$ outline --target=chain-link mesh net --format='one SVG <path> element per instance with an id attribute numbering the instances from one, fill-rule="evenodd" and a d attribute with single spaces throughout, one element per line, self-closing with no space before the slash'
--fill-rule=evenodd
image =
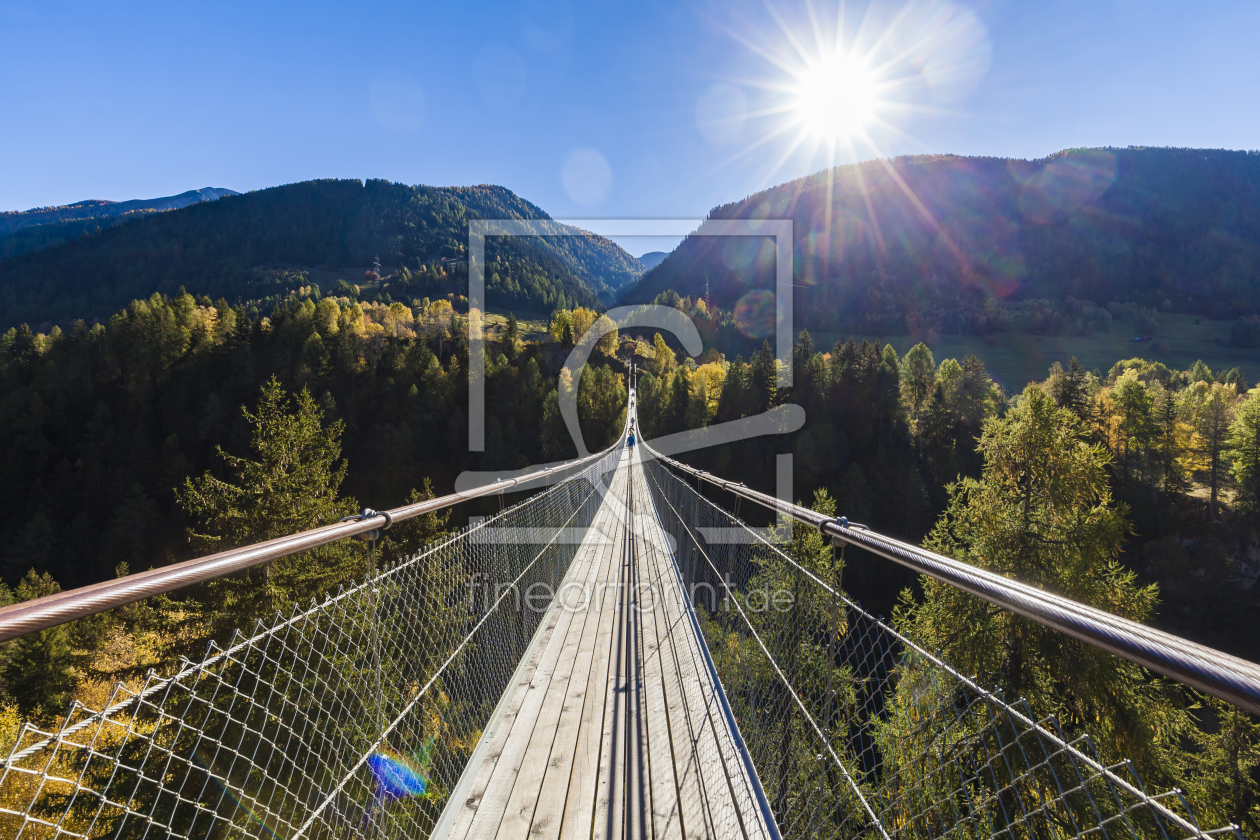
<path id="1" fill-rule="evenodd" d="M 514 672 L 551 597 L 599 508 L 620 452 L 614 450 L 576 475 L 377 573 L 374 577 L 235 637 L 226 648 L 211 647 L 202 661 L 183 661 L 174 674 L 151 674 L 138 692 L 119 684 L 102 712 L 74 706 L 58 731 L 42 732 L 27 723 L 0 771 L 0 837 L 27 840 L 62 837 L 191 838 L 221 837 L 416 838 L 428 835 Z M 513 536 L 510 542 L 484 537 L 498 529 Z M 522 592 L 533 598 L 530 609 L 520 609 Z"/>
<path id="2" fill-rule="evenodd" d="M 1163 839 L 1206 836 L 1180 792 L 1149 794 L 1129 761 L 1105 767 L 1088 735 L 1066 732 L 1054 718 L 1037 719 L 1025 701 L 1009 702 L 998 692 L 985 690 L 841 594 L 841 561 L 816 569 L 804 566 L 700 493 L 660 461 L 645 459 L 650 491 L 665 531 L 677 542 L 676 560 L 741 732 L 784 838 L 1049 838 L 1097 836 Z"/>

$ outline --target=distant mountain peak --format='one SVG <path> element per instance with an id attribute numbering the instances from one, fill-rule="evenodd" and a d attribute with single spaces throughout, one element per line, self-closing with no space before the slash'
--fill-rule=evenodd
<path id="1" fill-rule="evenodd" d="M 98 229 L 111 227 L 146 213 L 164 212 L 240 194 L 227 188 L 205 187 L 170 196 L 123 201 L 88 199 L 65 205 L 40 207 L 25 211 L 0 212 L 0 260 L 59 244 Z"/>
<path id="2" fill-rule="evenodd" d="M 40 207 L 25 211 L 12 211 L 0 213 L 0 236 L 12 233 L 25 227 L 105 217 L 116 217 L 143 210 L 165 211 L 184 207 L 204 201 L 215 200 L 222 197 L 240 195 L 235 191 L 224 188 L 206 187 L 184 192 L 177 195 L 148 199 L 117 201 L 102 199 L 88 199 L 65 205 Z"/>
<path id="3" fill-rule="evenodd" d="M 638 259 L 643 265 L 646 270 L 650 270 L 658 265 L 666 259 L 669 253 L 662 251 L 652 251 L 641 255 Z"/>

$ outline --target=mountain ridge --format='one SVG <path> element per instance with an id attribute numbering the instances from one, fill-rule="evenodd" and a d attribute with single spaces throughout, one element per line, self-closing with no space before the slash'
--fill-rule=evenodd
<path id="1" fill-rule="evenodd" d="M 144 215 L 178 209 L 197 203 L 240 194 L 224 188 L 207 187 L 171 196 L 118 202 L 99 199 L 84 200 L 67 205 L 34 208 L 26 211 L 12 211 L 0 213 L 0 260 L 58 245 L 75 238 L 136 219 Z"/>
<path id="2" fill-rule="evenodd" d="M 426 295 L 467 294 L 467 221 L 472 218 L 537 219 L 556 225 L 542 209 L 503 187 L 484 185 L 468 187 L 411 186 L 384 181 L 351 179 L 300 182 L 193 204 L 170 212 L 143 214 L 131 221 L 51 247 L 0 260 L 0 326 L 105 319 L 131 300 L 160 292 L 173 295 L 182 285 L 194 294 L 230 300 L 265 297 L 310 284 L 301 270 L 271 271 L 277 267 L 369 265 L 376 259 L 417 272 L 416 291 Z M 604 305 L 644 271 L 640 263 L 609 240 L 583 232 L 535 239 L 487 237 L 487 291 L 489 304 L 536 310 Z"/>
<path id="3" fill-rule="evenodd" d="M 712 209 L 710 218 L 790 217 L 794 222 L 794 277 L 798 323 L 814 329 L 867 328 L 887 334 L 936 328 L 948 332 L 973 332 L 984 322 L 983 301 L 1111 301 L 1222 318 L 1253 314 L 1260 299 L 1260 152 L 1131 147 L 1065 150 L 1037 161 L 946 155 L 917 155 L 833 167 Z M 713 301 L 722 308 L 737 308 L 753 292 L 773 286 L 773 247 L 742 238 L 723 242 L 693 235 L 620 296 L 624 303 L 647 303 L 669 288 L 695 298 L 707 276 Z"/>
<path id="4" fill-rule="evenodd" d="M 140 210 L 163 210 L 178 209 L 197 202 L 214 200 L 226 196 L 233 196 L 241 194 L 227 188 L 206 187 L 187 191 L 176 195 L 156 198 L 118 201 L 103 199 L 88 199 L 65 205 L 56 205 L 33 208 L 25 211 L 10 211 L 0 212 L 0 235 L 8 234 L 28 226 L 111 216 L 119 216 Z"/>

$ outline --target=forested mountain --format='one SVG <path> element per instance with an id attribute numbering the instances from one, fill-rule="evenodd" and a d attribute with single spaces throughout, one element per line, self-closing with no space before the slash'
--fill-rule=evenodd
<path id="1" fill-rule="evenodd" d="M 36 208 L 26 211 L 0 213 L 0 260 L 24 253 L 58 244 L 79 236 L 135 219 L 140 215 L 177 209 L 199 202 L 216 200 L 222 196 L 239 195 L 234 190 L 208 187 L 189 191 L 173 196 L 117 202 L 105 200 L 87 200 L 68 205 Z"/>
<path id="2" fill-rule="evenodd" d="M 469 218 L 549 219 L 542 210 L 501 187 L 441 188 L 395 184 L 380 180 L 326 180 L 298 183 L 197 204 L 171 212 L 154 214 L 53 247 L 0 261 L 0 326 L 105 318 L 131 300 L 159 292 L 174 295 L 181 286 L 197 294 L 236 300 L 289 291 L 275 286 L 275 267 L 293 268 L 282 276 L 294 288 L 309 284 L 300 269 L 371 264 L 377 256 L 387 264 L 426 274 L 423 294 L 467 294 L 467 222 Z M 490 237 L 487 242 L 487 288 L 490 304 L 545 311 L 611 300 L 615 290 L 638 277 L 643 267 L 610 241 L 589 234 L 538 239 Z"/>
<path id="3" fill-rule="evenodd" d="M 797 323 L 821 329 L 853 328 L 882 334 L 987 332 L 1003 302 L 1045 299 L 1074 311 L 1061 313 L 1070 330 L 1088 331 L 1094 310 L 1113 301 L 1218 318 L 1252 315 L 1260 302 L 1260 153 L 1162 148 L 1070 149 L 1038 161 L 940 155 L 914 156 L 836 167 L 713 209 L 712 218 L 791 218 L 794 222 Z M 693 298 L 703 295 L 707 279 L 713 304 L 732 309 L 751 291 L 773 285 L 773 249 L 768 239 L 692 236 L 623 296 L 626 302 L 648 302 L 669 288 Z"/>

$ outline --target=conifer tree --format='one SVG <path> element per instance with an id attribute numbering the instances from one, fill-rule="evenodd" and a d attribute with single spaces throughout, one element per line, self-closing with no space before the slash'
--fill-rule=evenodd
<path id="1" fill-rule="evenodd" d="M 1248 714 L 1229 704 L 1214 698 L 1204 698 L 1204 704 L 1216 719 L 1214 728 L 1197 730 L 1191 735 L 1196 749 L 1186 753 L 1187 767 L 1183 777 L 1198 811 L 1196 815 L 1202 825 L 1219 825 L 1231 823 L 1242 827 L 1246 836 L 1260 836 L 1260 779 L 1256 772 L 1260 767 L 1260 726 Z"/>
<path id="2" fill-rule="evenodd" d="M 505 354 L 510 361 L 515 361 L 518 352 L 519 330 L 518 323 L 514 313 L 509 313 L 506 326 L 503 333 L 502 340 L 503 349 Z"/>
<path id="3" fill-rule="evenodd" d="M 746 375 L 746 368 L 741 355 L 737 355 L 727 370 L 718 400 L 717 413 L 717 421 L 722 422 L 727 422 L 738 419 L 742 416 L 741 408 L 744 397 L 743 393 Z"/>
<path id="4" fill-rule="evenodd" d="M 263 385 L 255 413 L 242 407 L 242 414 L 253 428 L 251 447 L 256 460 L 217 449 L 233 478 L 224 482 L 209 472 L 198 478 L 188 478 L 176 492 L 179 501 L 194 522 L 188 535 L 194 547 L 207 553 L 268 540 L 335 522 L 358 509 L 354 499 L 338 495 L 348 467 L 341 455 L 342 422 L 323 425 L 322 412 L 306 389 L 297 394 L 296 405 L 274 376 Z M 319 593 L 363 573 L 363 548 L 353 541 L 343 541 L 271 562 L 264 567 L 208 584 L 208 605 L 218 631 Z"/>
<path id="5" fill-rule="evenodd" d="M 1157 386 L 1153 413 L 1153 433 L 1160 489 L 1167 493 L 1181 489 L 1184 482 L 1184 476 L 1178 459 L 1181 449 L 1178 436 L 1180 417 L 1180 408 L 1176 394 L 1169 390 Z"/>
<path id="6" fill-rule="evenodd" d="M 665 341 L 660 333 L 656 333 L 653 340 L 654 359 L 649 362 L 649 370 L 659 378 L 663 378 L 672 372 L 677 365 L 677 356 Z"/>
<path id="7" fill-rule="evenodd" d="M 774 354 L 767 341 L 763 341 L 762 348 L 754 354 L 751 365 L 749 388 L 752 403 L 750 414 L 761 413 L 779 404 Z"/>
<path id="8" fill-rule="evenodd" d="M 907 394 L 910 404 L 912 421 L 916 422 L 925 403 L 931 399 L 935 380 L 935 364 L 933 355 L 926 345 L 919 343 L 910 349 L 900 361 L 900 384 Z"/>
<path id="9" fill-rule="evenodd" d="M 48 717 L 64 712 L 73 686 L 73 658 L 69 624 L 63 624 L 25 635 L 9 644 L 3 672 L 4 687 L 24 714 Z M 41 574 L 31 568 L 13 592 L 19 602 L 55 594 L 62 589 L 47 571 Z M 3 586 L 0 596 L 0 605 L 7 600 L 8 588 Z"/>

